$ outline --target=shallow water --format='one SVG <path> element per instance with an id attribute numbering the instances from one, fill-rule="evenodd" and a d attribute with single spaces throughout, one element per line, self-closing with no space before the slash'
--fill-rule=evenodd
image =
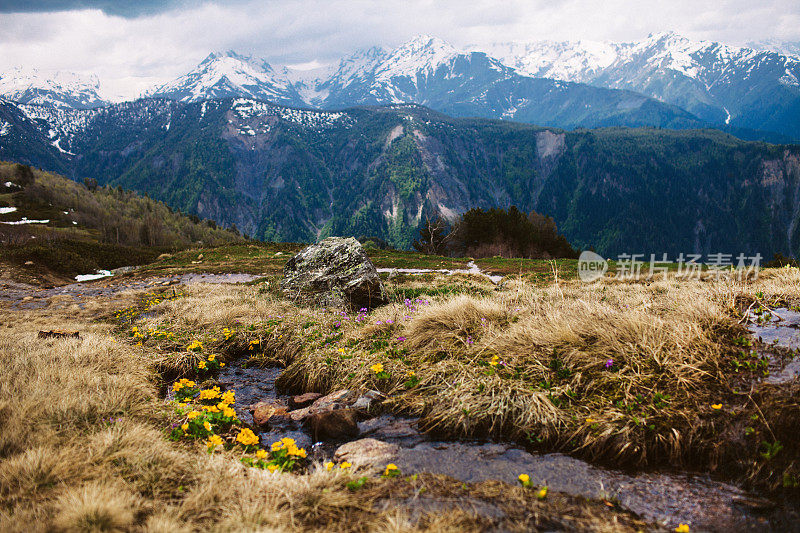
<path id="1" fill-rule="evenodd" d="M 751 311 L 749 315 L 749 320 L 748 328 L 754 338 L 762 342 L 764 346 L 760 347 L 759 352 L 770 358 L 770 373 L 763 381 L 775 384 L 788 382 L 800 376 L 800 357 L 795 356 L 787 359 L 786 350 L 800 351 L 800 312 L 785 308 L 778 308 L 769 311 L 769 315 L 757 315 Z M 770 349 L 773 347 L 783 348 L 780 352 Z"/>
<path id="2" fill-rule="evenodd" d="M 770 311 L 771 315 L 767 321 L 757 322 L 757 316 L 751 312 L 750 315 L 751 322 L 748 327 L 752 334 L 766 344 L 775 345 L 794 350 L 800 349 L 800 312 L 784 308 L 778 308 Z"/>
<path id="3" fill-rule="evenodd" d="M 536 485 L 548 485 L 551 490 L 592 498 L 615 498 L 624 507 L 650 520 L 674 527 L 679 523 L 691 524 L 693 530 L 728 531 L 768 527 L 768 517 L 760 517 L 752 509 L 752 502 L 770 505 L 764 500 L 759 500 L 731 485 L 711 480 L 708 476 L 683 473 L 630 473 L 594 466 L 584 461 L 560 454 L 534 454 L 512 444 L 475 440 L 445 442 L 434 440 L 417 429 L 415 419 L 383 415 L 359 423 L 360 438 L 370 437 L 399 445 L 401 449 L 394 460 L 403 473 L 426 472 L 448 475 L 465 483 L 493 479 L 516 484 L 519 473 L 527 473 Z M 275 381 L 281 372 L 279 368 L 244 368 L 241 361 L 229 364 L 219 376 L 219 382 L 236 392 L 237 413 L 243 421 L 252 422 L 248 406 L 262 400 L 289 399 L 275 389 Z M 312 443 L 310 438 L 298 425 L 261 431 L 262 443 L 267 444 L 286 436 L 294 438 L 300 447 L 305 447 L 313 459 L 329 460 L 340 443 Z"/>

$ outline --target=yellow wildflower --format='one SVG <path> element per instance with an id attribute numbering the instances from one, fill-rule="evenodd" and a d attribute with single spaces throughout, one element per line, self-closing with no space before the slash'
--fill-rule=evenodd
<path id="1" fill-rule="evenodd" d="M 518 479 L 523 485 L 526 484 L 530 482 L 530 478 L 528 474 L 520 474 L 518 477 Z"/>
<path id="2" fill-rule="evenodd" d="M 223 442 L 222 438 L 218 435 L 213 434 L 209 437 L 207 443 L 209 447 L 214 447 L 219 446 L 223 444 Z"/>
<path id="3" fill-rule="evenodd" d="M 279 441 L 275 441 L 277 442 L 272 443 L 271 447 L 271 451 L 277 451 L 283 448 L 283 443 Z"/>
<path id="4" fill-rule="evenodd" d="M 290 455 L 302 458 L 306 458 L 306 453 L 305 449 L 301 448 L 294 447 L 289 449 L 289 455 Z"/>
<path id="5" fill-rule="evenodd" d="M 219 387 L 214 387 L 211 389 L 205 389 L 200 392 L 199 400 L 215 399 L 221 396 Z"/>
<path id="6" fill-rule="evenodd" d="M 377 374 L 383 372 L 384 370 L 383 364 L 379 362 L 371 366 L 370 368 L 373 372 Z"/>
<path id="7" fill-rule="evenodd" d="M 497 366 L 499 363 L 499 357 L 498 355 L 494 355 L 490 361 L 489 364 L 492 366 Z"/>
<path id="8" fill-rule="evenodd" d="M 399 470 L 397 466 L 395 464 L 391 463 L 386 466 L 386 468 L 384 473 L 385 477 L 395 473 Z"/>
<path id="9" fill-rule="evenodd" d="M 206 362 L 204 361 L 200 361 L 198 364 L 198 368 L 203 369 L 207 368 L 206 367 Z"/>
<path id="10" fill-rule="evenodd" d="M 243 445 L 246 446 L 254 445 L 258 444 L 258 437 L 249 428 L 245 428 L 240 431 L 235 440 Z"/>
<path id="11" fill-rule="evenodd" d="M 213 362 L 215 360 L 216 356 L 216 354 L 210 354 L 208 357 L 208 361 L 211 362 Z"/>
<path id="12" fill-rule="evenodd" d="M 595 421 L 595 419 L 591 418 L 586 418 L 585 421 L 588 424 L 593 424 Z"/>
<path id="13" fill-rule="evenodd" d="M 548 487 L 546 486 L 540 489 L 536 494 L 537 499 L 542 500 L 543 500 L 547 497 L 548 491 Z"/>
<path id="14" fill-rule="evenodd" d="M 722 408 L 722 404 L 720 403 L 716 404 L 713 404 L 711 405 L 712 409 L 716 410 L 720 410 Z"/>
<path id="15" fill-rule="evenodd" d="M 223 415 L 226 417 L 231 418 L 235 418 L 236 414 L 235 410 L 229 407 L 225 407 L 223 410 Z"/>
<path id="16" fill-rule="evenodd" d="M 189 428 L 189 427 L 188 423 L 185 423 L 181 425 L 181 429 L 185 432 L 187 432 Z"/>
<path id="17" fill-rule="evenodd" d="M 187 346 L 187 351 L 193 351 L 202 350 L 203 346 L 201 342 L 196 340 L 195 340 Z"/>
<path id="18" fill-rule="evenodd" d="M 201 414 L 200 412 L 195 410 L 196 411 L 192 411 L 187 414 L 187 419 L 190 420 L 194 419 L 195 418 Z"/>
<path id="19" fill-rule="evenodd" d="M 346 469 L 351 467 L 352 465 L 352 464 L 348 462 L 344 462 L 340 464 L 340 469 Z"/>
<path id="20" fill-rule="evenodd" d="M 273 472 L 278 469 L 278 466 L 274 464 L 270 464 L 266 466 L 269 472 Z"/>
<path id="21" fill-rule="evenodd" d="M 265 459 L 267 456 L 268 455 L 266 451 L 262 449 L 259 449 L 256 453 L 256 457 L 259 459 Z"/>
<path id="22" fill-rule="evenodd" d="M 221 398 L 223 402 L 227 404 L 231 404 L 234 403 L 235 399 L 235 392 L 232 390 L 228 391 L 226 391 L 222 396 Z"/>
<path id="23" fill-rule="evenodd" d="M 334 466 L 334 464 L 332 461 L 328 461 L 330 462 L 325 463 L 325 467 L 327 471 L 331 471 Z"/>
<path id="24" fill-rule="evenodd" d="M 686 524 L 680 524 L 673 530 L 677 533 L 689 533 L 690 531 L 690 527 Z"/>
<path id="25" fill-rule="evenodd" d="M 208 431 L 211 431 L 211 426 L 209 422 L 208 421 L 204 421 L 203 424 L 204 428 Z"/>

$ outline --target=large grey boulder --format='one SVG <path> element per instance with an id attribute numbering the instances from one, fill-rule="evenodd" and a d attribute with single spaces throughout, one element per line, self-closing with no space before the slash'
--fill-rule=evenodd
<path id="1" fill-rule="evenodd" d="M 285 266 L 281 289 L 286 297 L 307 305 L 345 307 L 356 310 L 363 308 L 369 309 L 388 303 L 387 293 L 374 266 L 357 240 L 353 238 L 331 237 L 306 248 L 289 260 Z"/>

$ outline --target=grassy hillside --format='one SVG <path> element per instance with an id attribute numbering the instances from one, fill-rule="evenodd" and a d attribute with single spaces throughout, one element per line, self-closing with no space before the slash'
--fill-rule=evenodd
<path id="1" fill-rule="evenodd" d="M 55 174 L 35 170 L 23 165 L 0 162 L 0 241 L 3 251 L 0 261 L 9 265 L 28 267 L 45 278 L 72 277 L 78 274 L 150 262 L 162 253 L 199 245 L 213 246 L 242 241 L 242 237 L 235 232 L 217 227 L 215 223 L 177 213 L 162 203 L 120 188 L 96 187 L 93 182 L 82 185 Z"/>

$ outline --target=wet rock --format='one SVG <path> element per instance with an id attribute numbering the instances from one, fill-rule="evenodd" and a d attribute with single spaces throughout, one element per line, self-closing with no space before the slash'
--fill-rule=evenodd
<path id="1" fill-rule="evenodd" d="M 288 410 L 283 404 L 277 401 L 268 401 L 266 402 L 260 402 L 252 406 L 251 409 L 254 424 L 260 427 L 267 427 L 276 424 L 286 422 L 288 418 Z"/>
<path id="2" fill-rule="evenodd" d="M 332 410 L 338 408 L 344 407 L 349 405 L 348 399 L 352 394 L 349 389 L 341 389 L 315 400 L 310 407 L 310 412 L 319 412 Z"/>
<path id="3" fill-rule="evenodd" d="M 361 434 L 368 434 L 381 439 L 398 440 L 402 440 L 405 442 L 412 440 L 422 440 L 424 436 L 415 425 L 415 419 L 398 418 L 391 415 L 385 415 L 378 417 L 363 421 L 359 423 L 359 427 Z"/>
<path id="4" fill-rule="evenodd" d="M 388 295 L 374 266 L 358 241 L 353 238 L 330 237 L 314 245 L 309 246 L 293 257 L 285 265 L 281 288 L 285 296 L 304 304 L 325 307 L 348 307 L 352 309 L 372 308 L 388 303 Z"/>
<path id="5" fill-rule="evenodd" d="M 371 438 L 365 438 L 346 443 L 336 449 L 334 456 L 334 460 L 338 462 L 348 462 L 363 465 L 376 466 L 380 468 L 384 467 L 387 463 L 392 462 L 400 450 L 400 446 L 396 444 L 386 442 Z"/>
<path id="6" fill-rule="evenodd" d="M 310 406 L 312 403 L 322 397 L 322 394 L 311 392 L 307 393 L 291 397 L 288 402 L 291 409 L 298 409 Z"/>
<path id="7" fill-rule="evenodd" d="M 306 423 L 315 441 L 326 440 L 342 440 L 357 437 L 359 434 L 357 412 L 352 409 L 337 409 L 335 410 L 313 413 L 306 419 Z"/>
<path id="8" fill-rule="evenodd" d="M 362 411 L 369 411 L 372 407 L 385 399 L 385 395 L 378 391 L 370 390 L 356 400 L 352 407 L 355 409 Z"/>

